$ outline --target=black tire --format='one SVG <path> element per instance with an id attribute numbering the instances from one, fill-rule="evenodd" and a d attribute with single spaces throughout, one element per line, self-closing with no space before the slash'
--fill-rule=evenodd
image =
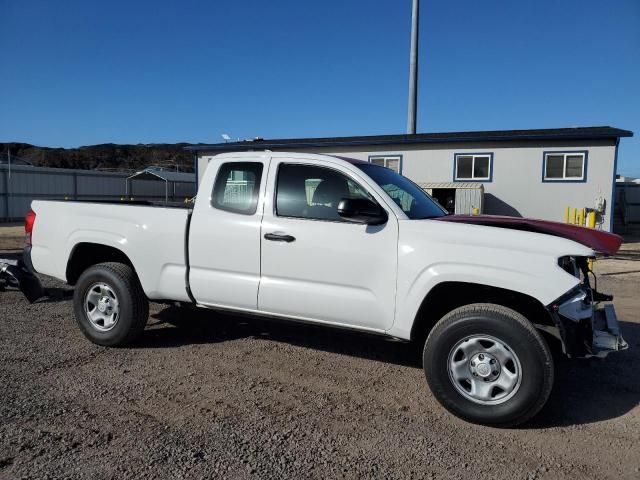
<path id="1" fill-rule="evenodd" d="M 74 310 L 76 321 L 82 332 L 90 341 L 99 345 L 113 347 L 126 345 L 138 338 L 142 333 L 148 320 L 149 304 L 135 272 L 129 265 L 118 263 L 101 263 L 93 266 L 84 271 L 79 278 L 74 293 Z M 108 286 L 116 296 L 118 304 L 117 322 L 108 330 L 102 330 L 91 321 L 85 309 L 85 298 L 91 288 L 97 284 L 103 284 Z"/>
<path id="2" fill-rule="evenodd" d="M 553 385 L 554 369 L 552 355 L 546 342 L 532 324 L 525 317 L 513 310 L 496 304 L 473 304 L 452 310 L 437 323 L 428 336 L 423 353 L 423 363 L 427 382 L 436 399 L 453 414 L 472 423 L 502 427 L 513 427 L 525 422 L 537 414 L 547 401 Z M 466 339 L 490 336 L 507 346 L 507 352 L 515 354 L 521 368 L 519 382 L 510 397 L 499 388 L 498 393 L 505 393 L 503 400 L 496 400 L 497 404 L 479 403 L 469 398 L 472 394 L 464 395 L 460 390 L 465 388 L 464 381 L 460 382 L 461 387 L 456 387 L 453 370 L 455 365 L 449 369 L 450 361 L 467 362 L 469 366 L 474 357 L 467 359 L 467 355 L 456 361 L 454 355 Z M 471 393 L 471 383 L 483 378 L 476 373 L 468 384 Z"/>

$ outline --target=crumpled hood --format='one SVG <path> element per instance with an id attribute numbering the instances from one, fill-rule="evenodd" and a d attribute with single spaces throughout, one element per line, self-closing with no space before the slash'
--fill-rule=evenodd
<path id="1" fill-rule="evenodd" d="M 433 220 L 474 224 L 519 230 L 552 235 L 569 239 L 591 248 L 596 251 L 608 255 L 614 255 L 619 249 L 623 239 L 618 235 L 594 229 L 551 221 L 495 215 L 447 215 Z"/>

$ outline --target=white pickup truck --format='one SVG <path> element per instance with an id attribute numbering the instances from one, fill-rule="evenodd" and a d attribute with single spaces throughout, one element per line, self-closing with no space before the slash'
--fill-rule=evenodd
<path id="1" fill-rule="evenodd" d="M 436 398 L 452 413 L 469 421 L 500 426 L 514 426 L 534 416 L 545 403 L 553 386 L 554 366 L 548 342 L 557 342 L 570 357 L 602 356 L 625 348 L 611 304 L 599 304 L 611 298 L 592 289 L 588 260 L 598 251 L 612 255 L 622 242 L 617 235 L 559 223 L 498 216 L 451 216 L 414 183 L 386 168 L 353 159 L 298 153 L 247 152 L 218 155 L 209 162 L 194 205 L 169 207 L 140 202 L 121 203 L 34 201 L 27 222 L 28 244 L 24 254 L 25 268 L 75 285 L 74 308 L 78 325 L 88 339 L 100 345 L 117 346 L 129 343 L 141 334 L 147 321 L 149 299 L 361 330 L 424 344 L 423 363 L 428 384 Z"/>

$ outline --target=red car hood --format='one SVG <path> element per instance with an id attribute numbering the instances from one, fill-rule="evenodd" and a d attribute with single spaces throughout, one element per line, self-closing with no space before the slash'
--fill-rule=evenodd
<path id="1" fill-rule="evenodd" d="M 619 235 L 579 226 L 550 221 L 515 217 L 492 215 L 449 215 L 433 219 L 440 221 L 465 223 L 513 229 L 559 236 L 575 241 L 591 248 L 596 251 L 608 255 L 613 255 L 618 251 L 623 240 Z"/>

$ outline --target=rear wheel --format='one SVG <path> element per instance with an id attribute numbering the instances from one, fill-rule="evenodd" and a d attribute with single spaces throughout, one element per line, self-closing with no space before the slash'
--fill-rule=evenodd
<path id="1" fill-rule="evenodd" d="M 473 304 L 456 309 L 441 319 L 432 330 L 426 342 L 423 355 L 425 374 L 430 387 L 435 396 L 444 407 L 456 415 L 471 422 L 497 426 L 515 426 L 533 417 L 546 403 L 553 384 L 553 360 L 546 342 L 529 321 L 520 314 L 508 308 L 492 304 Z"/>
<path id="2" fill-rule="evenodd" d="M 119 346 L 128 344 L 140 336 L 147 322 L 149 305 L 136 274 L 130 266 L 119 263 L 103 263 L 92 266 L 82 273 L 77 283 L 74 294 L 74 308 L 76 320 L 83 334 L 94 343 L 105 346 Z"/>

